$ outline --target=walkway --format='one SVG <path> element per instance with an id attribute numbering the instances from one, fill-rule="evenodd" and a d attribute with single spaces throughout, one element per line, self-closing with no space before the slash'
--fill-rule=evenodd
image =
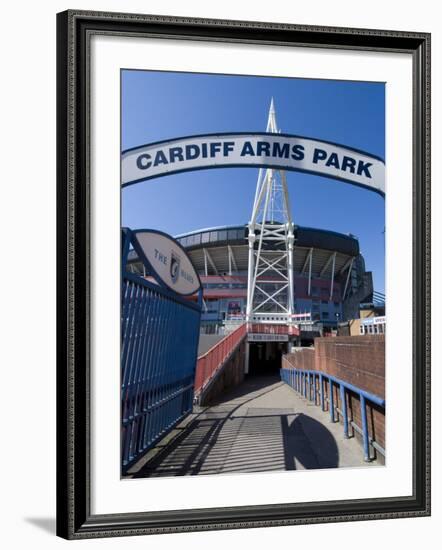
<path id="1" fill-rule="evenodd" d="M 356 440 L 344 440 L 342 425 L 329 423 L 329 415 L 299 396 L 287 385 L 275 377 L 264 376 L 249 378 L 240 385 L 224 395 L 222 401 L 215 405 L 197 410 L 130 471 L 133 477 L 148 477 L 290 470 L 324 468 L 367 466 L 362 457 L 362 448 Z"/>

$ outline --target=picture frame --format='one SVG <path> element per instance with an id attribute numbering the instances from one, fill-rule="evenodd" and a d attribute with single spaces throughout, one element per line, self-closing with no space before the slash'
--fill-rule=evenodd
<path id="1" fill-rule="evenodd" d="M 430 514 L 430 35 L 426 33 L 308 26 L 301 25 L 95 12 L 68 10 L 57 15 L 57 535 L 69 539 L 121 536 L 205 530 L 228 529 L 425 516 Z M 91 38 L 97 35 L 111 37 L 153 37 L 171 41 L 182 40 L 238 44 L 263 45 L 359 52 L 382 52 L 392 55 L 406 54 L 412 56 L 413 138 L 412 185 L 413 189 L 412 256 L 413 357 L 412 390 L 412 494 L 379 498 L 331 499 L 320 501 L 164 510 L 94 514 L 91 507 L 91 414 L 92 408 L 91 377 L 94 369 L 91 359 L 91 225 L 94 215 L 91 203 L 93 180 L 91 174 L 91 113 L 93 106 L 90 96 Z"/>

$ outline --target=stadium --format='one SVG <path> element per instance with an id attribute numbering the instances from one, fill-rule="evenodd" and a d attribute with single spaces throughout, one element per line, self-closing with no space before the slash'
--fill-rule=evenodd
<path id="1" fill-rule="evenodd" d="M 310 320 L 319 328 L 326 331 L 337 326 L 338 322 L 359 316 L 359 303 L 373 301 L 372 273 L 365 271 L 365 263 L 356 237 L 320 229 L 295 226 L 295 241 L 293 257 L 294 308 L 299 320 Z M 203 288 L 203 302 L 202 325 L 206 332 L 217 332 L 226 320 L 245 315 L 247 303 L 248 245 L 248 225 L 238 225 L 196 230 L 175 237 L 187 252 L 201 280 Z M 143 267 L 135 252 L 131 251 L 128 261 L 129 268 L 138 273 L 143 273 Z M 277 276 L 269 273 L 268 278 Z"/>

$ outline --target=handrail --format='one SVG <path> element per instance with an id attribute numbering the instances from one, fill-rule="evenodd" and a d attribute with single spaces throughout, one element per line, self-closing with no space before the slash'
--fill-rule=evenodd
<path id="1" fill-rule="evenodd" d="M 200 392 L 214 377 L 218 371 L 247 335 L 246 324 L 242 324 L 236 329 L 227 335 L 206 352 L 202 355 L 198 357 L 195 375 L 195 393 Z"/>
<path id="2" fill-rule="evenodd" d="M 289 384 L 292 388 L 303 396 L 316 404 L 318 392 L 319 394 L 321 409 L 325 411 L 325 402 L 328 401 L 331 422 L 335 422 L 335 409 L 343 418 L 344 437 L 349 438 L 349 425 L 351 424 L 357 431 L 361 433 L 363 441 L 364 459 L 368 463 L 371 459 L 369 446 L 371 445 L 382 454 L 385 455 L 385 450 L 369 437 L 367 414 L 366 409 L 366 401 L 370 402 L 385 410 L 385 399 L 370 393 L 342 380 L 321 371 L 299 369 L 290 364 L 286 359 L 282 359 L 290 366 L 280 368 L 281 380 Z M 359 397 L 360 403 L 362 427 L 355 426 L 354 422 L 349 421 L 347 407 L 346 391 L 350 391 L 354 393 Z M 333 388 L 333 384 L 340 388 L 341 411 L 334 403 Z M 324 384 L 325 379 L 329 383 L 328 400 L 325 396 Z M 319 383 L 319 387 L 317 388 L 317 379 Z"/>

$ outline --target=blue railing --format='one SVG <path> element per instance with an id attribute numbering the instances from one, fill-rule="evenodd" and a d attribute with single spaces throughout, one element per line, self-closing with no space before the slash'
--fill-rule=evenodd
<path id="1" fill-rule="evenodd" d="M 327 402 L 331 422 L 335 422 L 335 410 L 342 418 L 344 437 L 348 439 L 350 426 L 362 436 L 364 460 L 368 462 L 372 459 L 370 455 L 370 445 L 385 457 L 385 450 L 370 437 L 367 416 L 367 402 L 376 405 L 385 411 L 385 400 L 375 395 L 365 391 L 347 382 L 343 381 L 321 371 L 305 370 L 293 368 L 280 368 L 281 380 L 286 383 L 308 400 L 320 405 L 324 412 L 327 408 Z M 361 415 L 361 426 L 357 426 L 349 417 L 347 403 L 347 392 L 351 392 L 359 398 Z M 340 402 L 340 408 L 334 402 L 334 387 L 339 388 Z M 325 393 L 325 382 L 328 386 L 328 398 Z"/>
<path id="2" fill-rule="evenodd" d="M 125 474 L 133 463 L 192 410 L 199 330 L 201 310 L 200 306 L 150 282 L 136 275 L 124 272 L 122 278 L 121 343 L 121 367 L 122 469 Z"/>

